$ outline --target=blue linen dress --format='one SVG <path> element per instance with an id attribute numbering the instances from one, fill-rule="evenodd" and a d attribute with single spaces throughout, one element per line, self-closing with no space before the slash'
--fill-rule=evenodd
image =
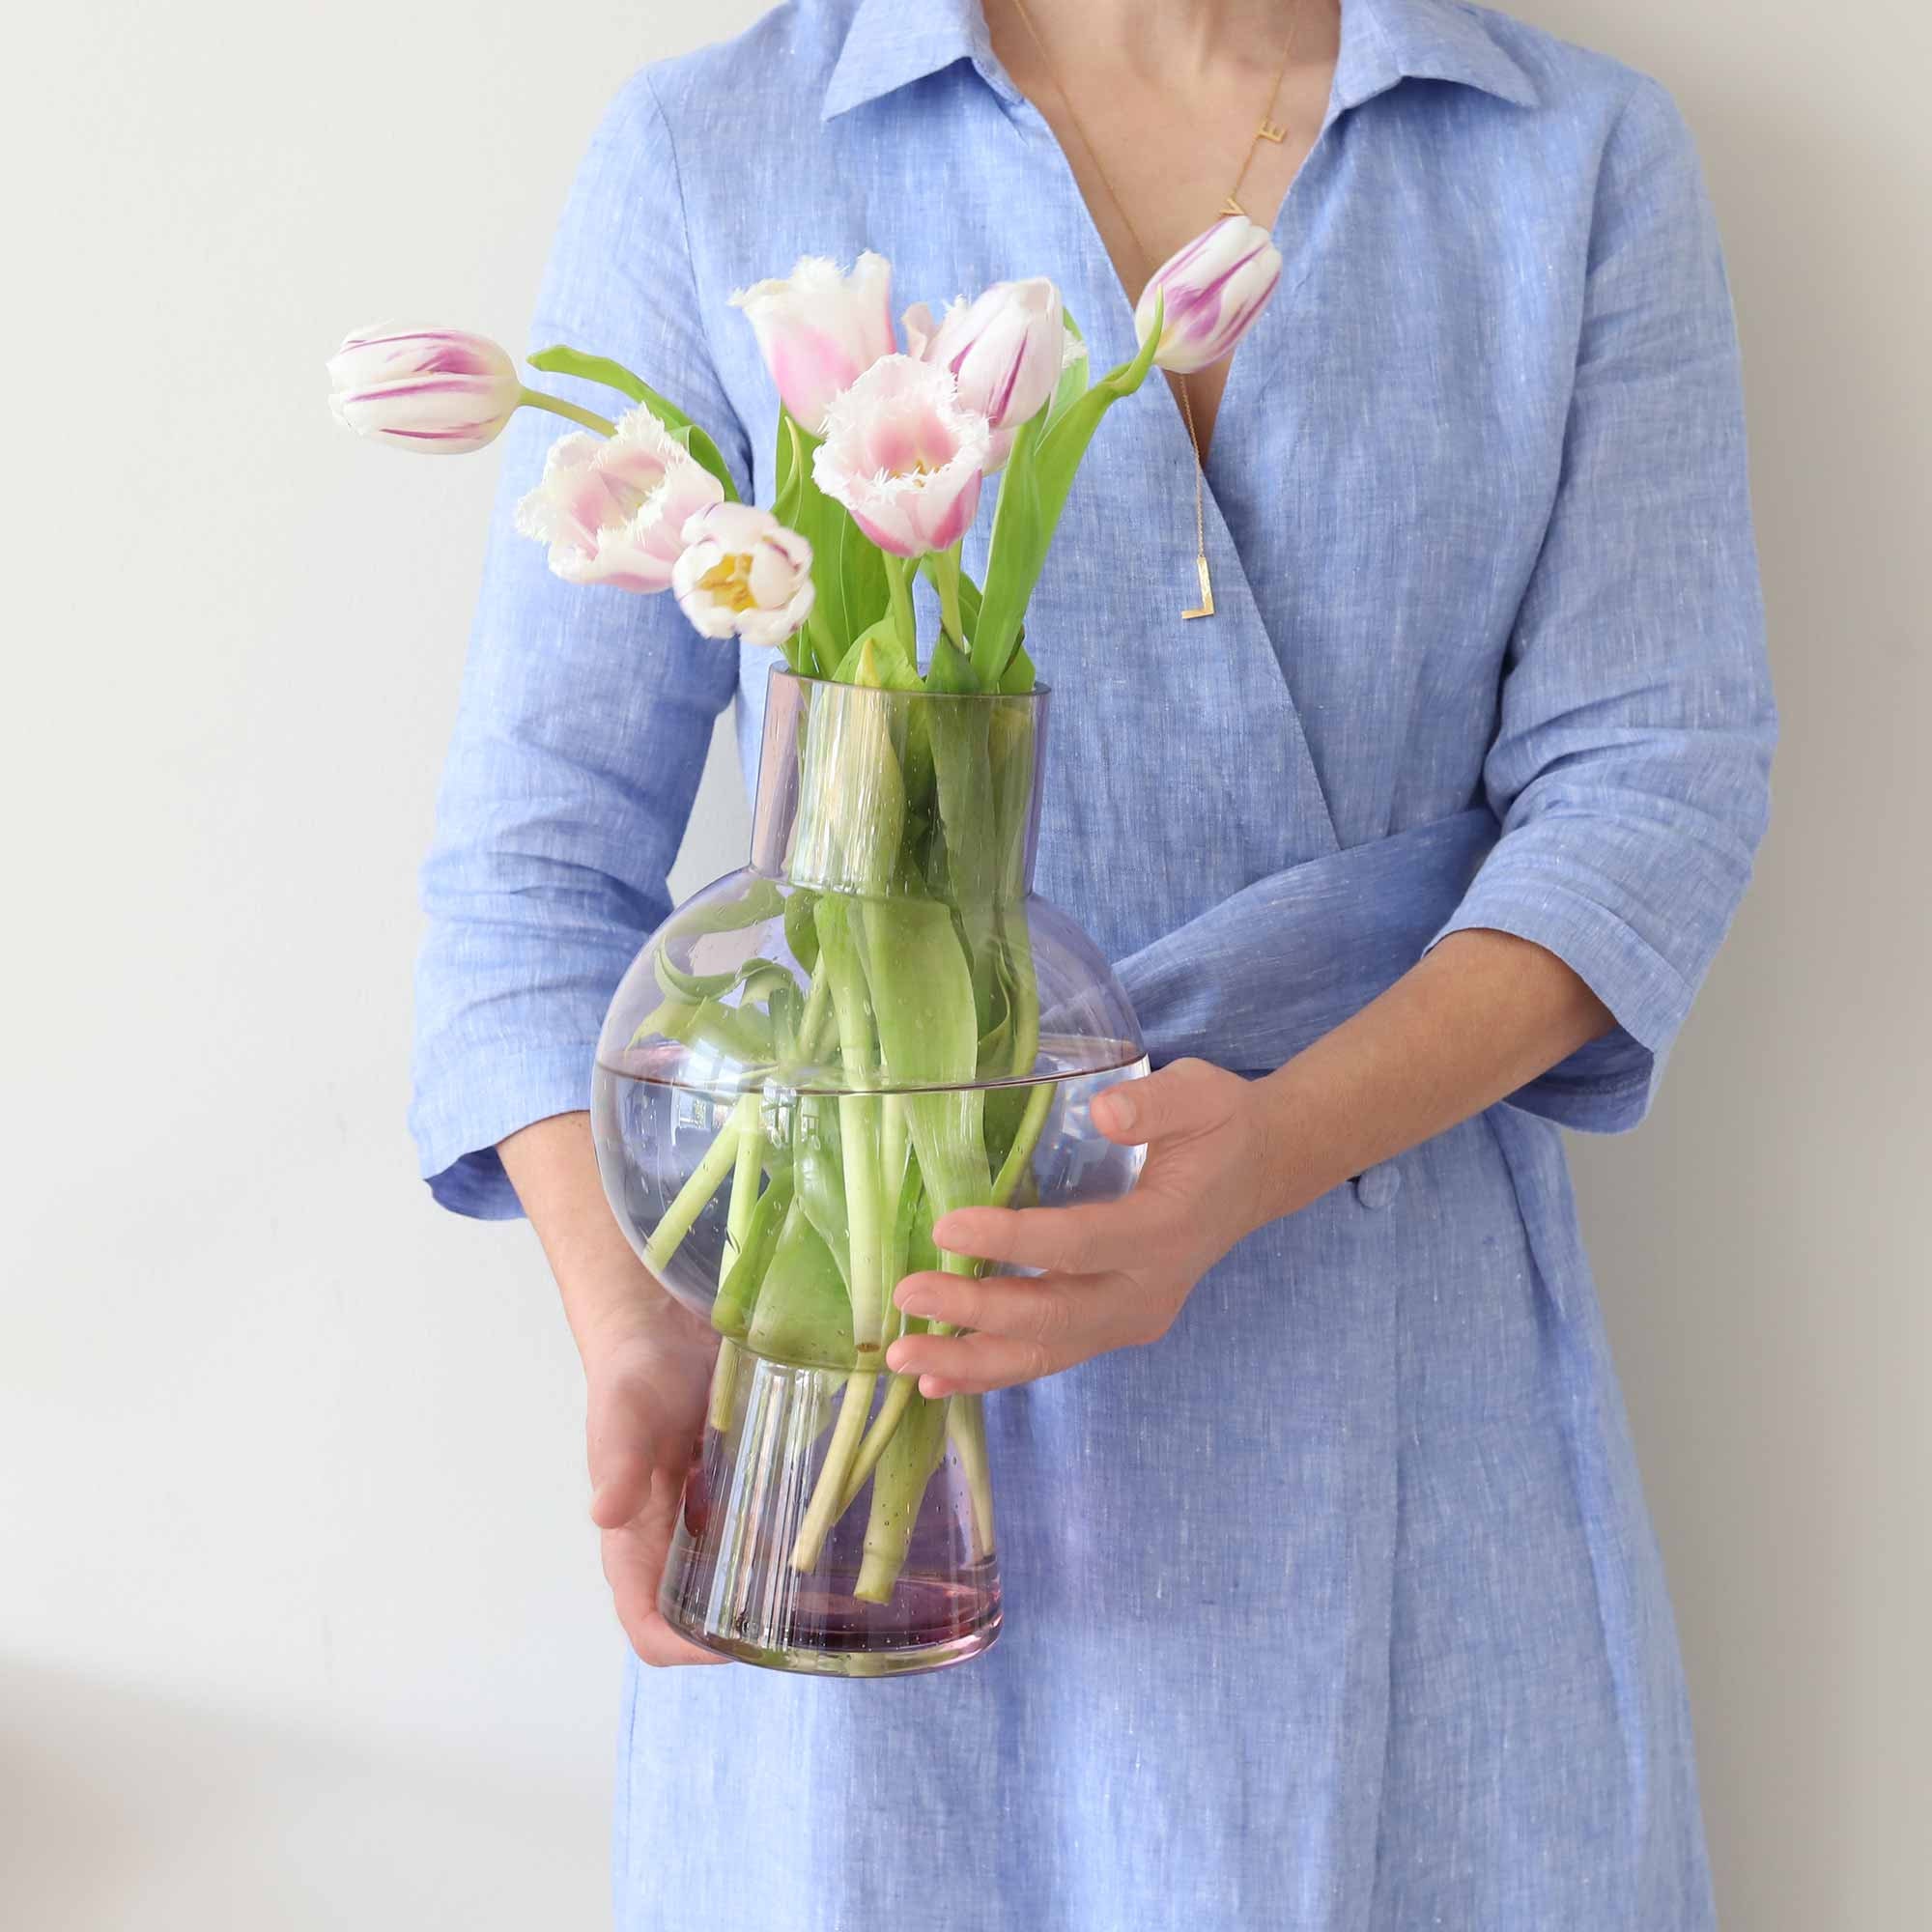
<path id="1" fill-rule="evenodd" d="M 1157 383 L 1109 417 L 1071 500 L 1028 632 L 1057 699 L 1039 881 L 1118 960 L 1158 1060 L 1192 1051 L 1246 1072 L 1272 1067 L 1383 989 L 1447 930 L 1492 927 L 1541 942 L 1583 975 L 1619 1027 L 1519 1094 L 1251 1237 L 1199 1286 L 1168 1338 L 989 1401 L 1009 1622 L 985 1659 L 922 1679 L 846 1684 L 736 1669 L 628 1673 L 614 1888 L 623 1928 L 1395 1932 L 1677 1932 L 1712 1922 L 1684 1691 L 1668 1605 L 1575 1214 L 1558 1129 L 1634 1125 L 1749 873 L 1773 746 L 1729 297 L 1693 150 L 1664 92 L 1618 64 L 1452 0 L 1347 0 L 1329 114 L 1278 225 L 1283 287 L 1235 362 L 1208 465 L 1216 618 L 1180 623 L 1191 577 L 1190 446 Z M 737 42 L 645 70 L 615 101 L 573 190 L 531 335 L 615 354 L 708 425 L 747 488 L 768 500 L 776 399 L 729 292 L 812 254 L 887 253 L 900 306 L 1035 272 L 1055 276 L 1104 367 L 1132 350 L 1131 313 L 1057 144 L 993 59 L 975 0 L 818 0 L 777 10 Z M 476 1216 L 517 1211 L 493 1144 L 531 1120 L 582 1107 L 605 1003 L 666 895 L 715 715 L 735 698 L 744 746 L 756 747 L 768 656 L 699 641 L 669 601 L 562 585 L 507 522 L 555 426 L 526 415 L 506 438 L 503 492 L 426 880 L 415 1128 L 436 1198 Z"/>

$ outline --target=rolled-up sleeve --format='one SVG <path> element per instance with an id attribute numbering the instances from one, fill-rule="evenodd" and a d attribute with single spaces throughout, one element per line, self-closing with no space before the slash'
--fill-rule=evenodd
<path id="1" fill-rule="evenodd" d="M 1571 1126 L 1606 1131 L 1634 1125 L 1646 1112 L 1669 1048 L 1741 898 L 1767 818 L 1769 763 L 1776 734 L 1748 499 L 1740 375 L 1732 307 L 1714 220 L 1690 138 L 1666 93 L 1644 80 L 1625 105 L 1605 152 L 1560 481 L 1547 533 L 1511 641 L 1484 784 L 1503 834 L 1454 915 L 1430 943 L 1470 927 L 1502 930 L 1540 944 L 1571 965 L 1610 1009 L 1617 1026 L 1513 1097 L 1513 1103 Z"/>
<path id="2" fill-rule="evenodd" d="M 587 1105 L 595 1043 L 610 997 L 643 936 L 668 910 L 666 880 L 686 824 L 716 720 L 736 687 L 734 649 L 697 639 L 669 597 L 569 585 L 548 574 L 543 548 L 514 533 L 514 504 L 540 475 L 545 449 L 568 425 L 526 410 L 506 432 L 493 531 L 421 895 L 427 924 L 417 965 L 412 1128 L 434 1198 L 463 1214 L 503 1219 L 520 1211 L 495 1145 L 524 1124 Z M 671 139 L 646 74 L 638 75 L 611 107 L 572 187 L 532 326 L 533 347 L 563 341 L 624 361 L 710 430 L 746 487 L 749 458 L 707 350 L 691 267 Z M 616 393 L 546 378 L 546 385 L 609 414 L 626 404 Z"/>

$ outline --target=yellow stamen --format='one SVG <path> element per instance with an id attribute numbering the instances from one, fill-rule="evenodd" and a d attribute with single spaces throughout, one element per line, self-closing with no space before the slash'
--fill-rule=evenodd
<path id="1" fill-rule="evenodd" d="M 735 613 L 753 608 L 755 600 L 749 582 L 753 559 L 749 553 L 728 554 L 698 579 L 698 586 L 712 595 Z"/>

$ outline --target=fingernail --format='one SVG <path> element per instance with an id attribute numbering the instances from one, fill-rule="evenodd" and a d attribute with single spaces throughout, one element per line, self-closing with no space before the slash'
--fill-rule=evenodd
<path id="1" fill-rule="evenodd" d="M 1135 1110 L 1131 1101 L 1117 1092 L 1111 1090 L 1095 1098 L 1093 1104 L 1093 1112 L 1098 1125 L 1104 1130 L 1122 1132 L 1131 1130 L 1134 1124 Z"/>
<path id="2" fill-rule="evenodd" d="M 925 1316 L 933 1313 L 934 1303 L 929 1293 L 908 1283 L 902 1285 L 895 1291 L 895 1299 L 898 1308 L 908 1314 Z"/>

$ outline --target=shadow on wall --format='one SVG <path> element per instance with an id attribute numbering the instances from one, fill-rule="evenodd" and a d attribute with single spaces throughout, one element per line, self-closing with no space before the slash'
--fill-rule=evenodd
<path id="1" fill-rule="evenodd" d="M 1915 1560 L 1891 1528 L 1923 1514 L 1910 1420 L 1921 1398 L 1924 1171 L 1922 965 L 1928 935 L 1923 895 L 1900 892 L 1900 879 L 1923 874 L 1920 738 L 1926 693 L 1919 593 L 1898 565 L 1899 505 L 1922 495 L 1923 383 L 1896 329 L 1898 256 L 1884 235 L 1895 210 L 1902 240 L 1925 150 L 1900 120 L 1837 112 L 1829 85 L 1797 111 L 1774 117 L 1709 27 L 1685 26 L 1666 53 L 1608 28 L 1599 7 L 1566 6 L 1557 26 L 1667 75 L 1696 131 L 1722 228 L 1745 361 L 1755 512 L 1782 738 L 1774 774 L 1773 822 L 1749 895 L 1673 1061 L 1653 1122 L 1630 1141 L 1571 1140 L 1583 1220 L 1672 1586 L 1687 1662 L 1720 1911 L 1727 1923 L 1762 1928 L 1896 1925 L 1909 1918 L 1897 1847 L 1918 1837 L 1905 1780 L 1887 1776 L 1881 1739 L 1904 1736 L 1905 1624 Z"/>
<path id="2" fill-rule="evenodd" d="M 254 1720 L 58 1670 L 0 1663 L 0 1921 L 27 1932 L 204 1932 L 229 1925 L 298 1932 L 337 1932 L 350 1923 L 377 1932 L 592 1925 L 608 1919 L 607 1852 L 608 1794 L 595 1779 L 565 1787 L 553 1776 L 519 1785 L 407 1741 L 340 1740 L 320 1729 Z"/>

